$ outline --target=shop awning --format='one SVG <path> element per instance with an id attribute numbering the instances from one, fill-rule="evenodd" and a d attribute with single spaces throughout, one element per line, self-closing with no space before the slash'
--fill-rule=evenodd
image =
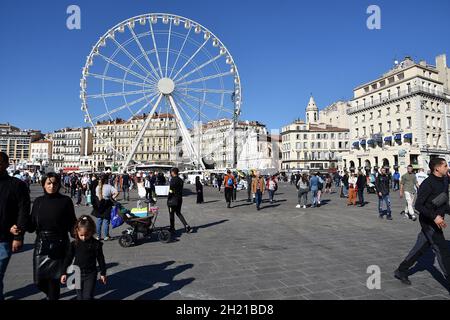
<path id="1" fill-rule="evenodd" d="M 385 137 L 384 140 L 385 142 L 389 142 L 392 141 L 392 136 L 387 136 L 389 137 Z"/>
<path id="2" fill-rule="evenodd" d="M 359 142 L 355 142 L 351 145 L 353 145 L 353 147 L 358 147 L 359 146 Z"/>
<path id="3" fill-rule="evenodd" d="M 371 139 L 370 139 L 366 142 L 370 145 L 371 145 L 375 144 L 375 140 Z"/>
<path id="4" fill-rule="evenodd" d="M 404 135 L 404 139 L 412 139 L 412 133 L 408 133 Z"/>
<path id="5" fill-rule="evenodd" d="M 77 171 L 79 170 L 79 167 L 67 167 L 63 168 L 63 170 L 64 172 Z"/>
<path id="6" fill-rule="evenodd" d="M 366 145 L 366 140 L 361 140 L 360 144 L 363 146 Z"/>
<path id="7" fill-rule="evenodd" d="M 394 138 L 394 140 L 398 141 L 401 140 L 401 134 L 396 134 Z"/>

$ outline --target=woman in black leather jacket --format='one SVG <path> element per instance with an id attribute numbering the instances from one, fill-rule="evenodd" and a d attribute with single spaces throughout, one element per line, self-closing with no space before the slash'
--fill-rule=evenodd
<path id="1" fill-rule="evenodd" d="M 31 221 L 28 232 L 36 232 L 36 238 L 35 247 L 33 255 L 33 272 L 34 282 L 42 292 L 46 294 L 48 300 L 58 300 L 60 296 L 60 281 L 61 275 L 65 273 L 63 269 L 64 263 L 64 258 L 70 244 L 69 235 L 72 231 L 76 221 L 74 206 L 71 198 L 59 193 L 61 185 L 60 175 L 54 173 L 48 173 L 42 180 L 42 184 L 44 191 L 44 195 L 35 199 L 31 214 Z"/>

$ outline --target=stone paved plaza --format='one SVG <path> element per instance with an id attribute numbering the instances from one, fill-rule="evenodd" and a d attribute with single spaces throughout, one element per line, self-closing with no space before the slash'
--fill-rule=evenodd
<path id="1" fill-rule="evenodd" d="M 301 300 L 337 299 L 449 299 L 450 295 L 443 286 L 440 270 L 431 251 L 419 261 L 410 277 L 413 286 L 405 286 L 393 277 L 393 272 L 412 246 L 419 230 L 419 223 L 402 218 L 399 214 L 404 203 L 397 193 L 392 195 L 394 221 L 380 220 L 377 214 L 377 200 L 375 195 L 367 195 L 366 199 L 369 203 L 365 208 L 347 207 L 345 199 L 340 199 L 336 193 L 324 196 L 323 206 L 319 208 L 296 209 L 296 189 L 288 184 L 280 184 L 275 204 L 264 202 L 262 210 L 258 212 L 254 205 L 246 202 L 246 191 L 238 192 L 237 201 L 232 204 L 233 208 L 227 210 L 223 197 L 216 189 L 205 187 L 205 204 L 197 205 L 191 186 L 187 185 L 182 211 L 195 232 L 186 235 L 177 219 L 178 237 L 174 242 L 167 244 L 152 240 L 131 248 L 121 248 L 117 240 L 105 242 L 104 250 L 108 268 L 109 282 L 105 286 L 98 284 L 96 298 L 103 299 L 295 299 Z M 13 255 L 5 279 L 5 289 L 6 299 L 40 299 L 44 297 L 32 283 L 32 254 L 34 235 L 27 235 L 23 252 Z M 382 273 L 380 290 L 369 290 L 366 286 L 369 265 L 379 265 Z M 159 199 L 160 217 L 157 225 L 168 226 L 168 213 L 164 199 Z M 63 289 L 63 299 L 72 299 L 76 294 Z M 77 214 L 89 213 L 90 209 L 86 207 L 77 207 Z M 42 191 L 37 187 L 32 187 L 32 196 L 36 197 Z M 125 226 L 112 231 L 112 236 L 119 236 Z M 136 206 L 136 199 L 123 204 L 127 207 Z"/>

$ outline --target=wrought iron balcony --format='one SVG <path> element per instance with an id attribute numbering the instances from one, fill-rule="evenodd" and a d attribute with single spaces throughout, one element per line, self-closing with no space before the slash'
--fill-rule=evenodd
<path id="1" fill-rule="evenodd" d="M 422 86 L 416 86 L 396 93 L 392 93 L 387 97 L 382 97 L 384 98 L 374 100 L 370 102 L 366 102 L 365 104 L 353 107 L 347 109 L 347 114 L 352 114 L 361 111 L 376 107 L 376 106 L 399 99 L 404 98 L 417 93 L 424 93 L 433 95 L 441 98 L 445 98 L 444 92 L 439 91 Z"/>

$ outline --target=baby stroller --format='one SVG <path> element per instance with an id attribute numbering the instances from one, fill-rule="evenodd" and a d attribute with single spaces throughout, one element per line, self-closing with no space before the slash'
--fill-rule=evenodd
<path id="1" fill-rule="evenodd" d="M 159 213 L 158 207 L 152 207 L 149 201 L 147 201 L 146 215 L 136 215 L 130 212 L 118 212 L 121 217 L 130 227 L 124 230 L 118 241 L 121 247 L 127 248 L 137 244 L 139 240 L 151 238 L 152 234 L 156 232 L 157 238 L 160 242 L 167 243 L 171 241 L 171 233 L 167 229 L 159 227 L 154 227 Z"/>

